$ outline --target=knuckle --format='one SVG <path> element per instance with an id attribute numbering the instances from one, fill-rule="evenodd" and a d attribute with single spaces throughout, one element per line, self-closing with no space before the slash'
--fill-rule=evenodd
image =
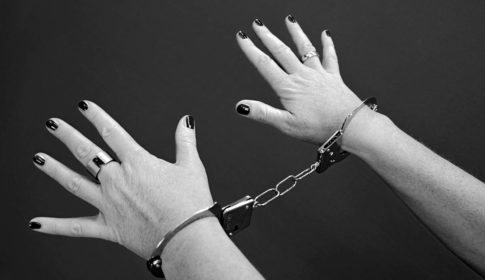
<path id="1" fill-rule="evenodd" d="M 283 55 L 288 53 L 290 52 L 290 48 L 287 46 L 283 44 L 280 44 L 276 46 L 274 50 L 275 54 L 279 55 Z"/>
<path id="2" fill-rule="evenodd" d="M 268 122 L 268 108 L 265 106 L 260 106 L 258 112 L 255 117 L 258 121 L 261 121 Z"/>
<path id="3" fill-rule="evenodd" d="M 286 118 L 284 119 L 279 124 L 279 130 L 288 135 L 294 135 L 295 131 L 295 126 L 291 119 Z"/>
<path id="4" fill-rule="evenodd" d="M 123 163 L 123 165 L 128 164 L 132 164 L 130 163 L 135 162 L 147 152 L 141 147 L 142 146 L 136 145 L 133 149 L 133 150 L 128 151 L 125 156 L 126 158 L 126 159 Z"/>
<path id="5" fill-rule="evenodd" d="M 50 232 L 50 233 L 58 235 L 62 233 L 59 231 L 59 227 L 57 223 L 55 222 L 53 222 L 50 226 L 48 232 Z"/>
<path id="6" fill-rule="evenodd" d="M 271 58 L 269 56 L 265 55 L 261 55 L 257 58 L 256 63 L 259 66 L 264 66 L 269 64 L 271 60 Z"/>
<path id="7" fill-rule="evenodd" d="M 302 52 L 305 53 L 312 51 L 316 51 L 316 49 L 311 43 L 308 42 L 303 44 L 302 43 L 301 48 L 300 46 Z"/>
<path id="8" fill-rule="evenodd" d="M 330 48 L 332 49 L 329 49 L 329 58 L 335 60 L 337 59 L 337 56 L 334 48 Z"/>
<path id="9" fill-rule="evenodd" d="M 116 181 L 117 183 L 117 178 L 120 176 L 119 171 L 117 166 L 113 163 L 114 164 L 110 164 L 103 166 L 98 175 L 99 181 L 100 179 L 101 184 L 106 185 L 113 185 Z"/>
<path id="10" fill-rule="evenodd" d="M 79 191 L 81 184 L 81 178 L 77 176 L 75 176 L 72 180 L 68 182 L 67 187 L 70 192 L 74 194 L 77 194 Z"/>
<path id="11" fill-rule="evenodd" d="M 91 149 L 88 144 L 84 143 L 81 144 L 77 146 L 79 147 L 76 148 L 76 152 L 79 157 L 79 158 L 84 159 L 90 154 L 91 150 Z"/>
<path id="12" fill-rule="evenodd" d="M 83 235 L 83 228 L 81 224 L 77 222 L 72 222 L 70 226 L 70 233 L 75 237 L 79 237 Z"/>
<path id="13" fill-rule="evenodd" d="M 122 241 L 122 239 L 119 233 L 115 230 L 110 228 L 106 233 L 106 239 L 121 245 L 123 244 Z"/>
<path id="14" fill-rule="evenodd" d="M 194 138 L 189 136 L 183 136 L 179 138 L 179 141 L 184 144 L 193 145 L 195 144 Z"/>
<path id="15" fill-rule="evenodd" d="M 101 135 L 103 139 L 107 139 L 112 138 L 110 137 L 114 134 L 115 128 L 116 130 L 115 126 L 106 126 L 101 129 Z"/>
<path id="16" fill-rule="evenodd" d="M 286 123 L 282 123 L 284 124 L 281 124 L 279 128 L 280 128 L 280 129 L 283 133 L 288 135 L 292 135 L 294 134 L 294 130 L 293 126 L 290 125 Z"/>
<path id="17" fill-rule="evenodd" d="M 280 90 L 285 88 L 288 87 L 288 81 L 287 77 L 277 77 L 273 79 L 272 84 L 278 88 Z"/>

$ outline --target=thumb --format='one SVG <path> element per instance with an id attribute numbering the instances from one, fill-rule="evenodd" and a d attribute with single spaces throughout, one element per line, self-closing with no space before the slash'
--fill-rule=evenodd
<path id="1" fill-rule="evenodd" d="M 236 111 L 241 115 L 257 121 L 263 123 L 273 126 L 286 133 L 288 133 L 290 126 L 289 126 L 291 118 L 293 117 L 292 114 L 285 110 L 278 109 L 259 101 L 249 100 L 241 100 L 236 106 Z"/>
<path id="2" fill-rule="evenodd" d="M 194 117 L 190 115 L 186 115 L 180 119 L 175 133 L 176 147 L 176 163 L 182 165 L 188 165 L 192 164 L 195 160 L 199 160 L 198 152 L 196 146 L 195 123 Z"/>

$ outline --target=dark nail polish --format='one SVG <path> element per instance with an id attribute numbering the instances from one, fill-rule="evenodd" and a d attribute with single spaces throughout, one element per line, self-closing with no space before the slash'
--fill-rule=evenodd
<path id="1" fill-rule="evenodd" d="M 82 101 L 81 100 L 78 104 L 78 106 L 82 111 L 86 111 L 88 108 L 88 106 L 86 102 Z"/>
<path id="2" fill-rule="evenodd" d="M 50 129 L 54 131 L 58 128 L 58 124 L 53 120 L 49 119 L 46 123 L 46 126 Z"/>
<path id="3" fill-rule="evenodd" d="M 248 106 L 244 104 L 241 104 L 237 106 L 237 109 L 236 109 L 239 114 L 244 115 L 248 115 L 250 111 L 250 110 L 249 106 Z"/>
<path id="4" fill-rule="evenodd" d="M 291 14 L 287 16 L 288 20 L 293 23 L 296 23 L 296 20 Z"/>
<path id="5" fill-rule="evenodd" d="M 32 229 L 39 229 L 41 228 L 41 224 L 37 222 L 33 221 L 29 223 L 29 228 Z"/>
<path id="6" fill-rule="evenodd" d="M 326 30 L 325 32 L 328 37 L 332 37 L 331 36 L 330 30 Z"/>
<path id="7" fill-rule="evenodd" d="M 186 117 L 186 126 L 191 129 L 194 129 L 195 125 L 195 121 L 193 116 L 189 115 L 187 116 Z"/>
<path id="8" fill-rule="evenodd" d="M 254 22 L 259 26 L 263 26 L 264 25 L 263 22 L 259 19 L 255 19 Z"/>
<path id="9" fill-rule="evenodd" d="M 249 37 L 242 31 L 238 31 L 237 35 L 238 33 L 238 35 L 241 39 L 245 39 Z"/>
<path id="10" fill-rule="evenodd" d="M 45 159 L 42 157 L 38 155 L 34 155 L 33 160 L 36 164 L 43 166 L 45 162 Z"/>

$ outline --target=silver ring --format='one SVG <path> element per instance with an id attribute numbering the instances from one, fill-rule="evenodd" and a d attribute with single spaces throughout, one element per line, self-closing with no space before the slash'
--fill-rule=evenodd
<path id="1" fill-rule="evenodd" d="M 317 56 L 315 57 L 319 57 L 319 54 L 315 51 L 310 51 L 308 52 L 301 57 L 301 59 L 303 63 L 307 60 L 311 58 Z"/>
<path id="2" fill-rule="evenodd" d="M 87 165 L 87 169 L 92 176 L 96 179 L 98 179 L 98 175 L 101 169 L 101 166 L 109 163 L 113 161 L 114 161 L 114 159 L 104 151 L 100 151 L 92 160 L 89 161 Z"/>

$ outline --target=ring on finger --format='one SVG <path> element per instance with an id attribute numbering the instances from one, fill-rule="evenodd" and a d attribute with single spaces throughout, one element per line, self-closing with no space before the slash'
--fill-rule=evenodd
<path id="1" fill-rule="evenodd" d="M 319 57 L 319 54 L 315 51 L 310 51 L 308 52 L 301 57 L 301 60 L 303 63 L 307 60 L 311 58 L 317 56 L 315 57 Z"/>
<path id="2" fill-rule="evenodd" d="M 95 157 L 91 160 L 88 162 L 87 167 L 88 172 L 97 180 L 98 180 L 98 175 L 101 170 L 101 167 L 111 162 L 115 161 L 110 155 L 103 151 L 97 153 Z"/>

